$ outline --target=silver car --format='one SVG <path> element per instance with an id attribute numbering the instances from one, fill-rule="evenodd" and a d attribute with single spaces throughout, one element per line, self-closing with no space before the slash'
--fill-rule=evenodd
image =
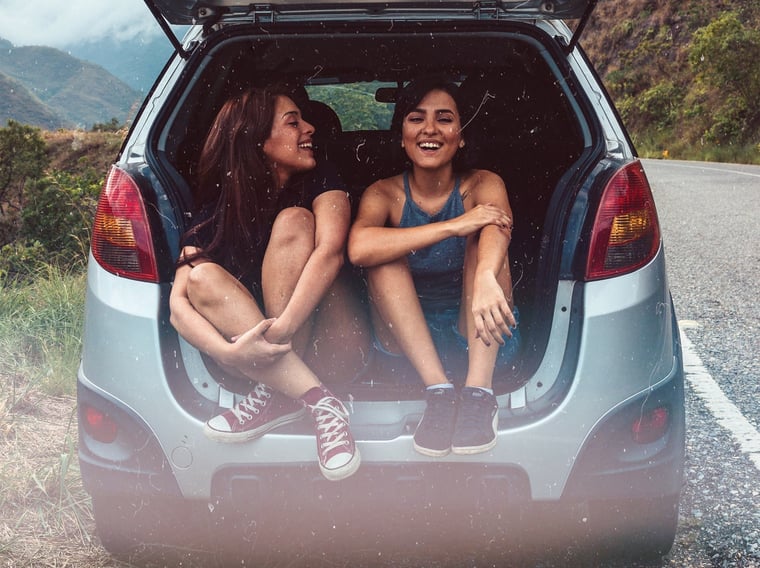
<path id="1" fill-rule="evenodd" d="M 312 548 L 338 537 L 357 544 L 368 534 L 376 557 L 396 547 L 396 538 L 428 539 L 442 555 L 460 553 L 469 546 L 498 554 L 493 542 L 540 510 L 588 540 L 592 549 L 652 559 L 668 552 L 675 537 L 684 460 L 683 368 L 657 213 L 645 172 L 608 96 L 578 43 L 596 0 L 384 1 L 275 0 L 256 4 L 234 0 L 144 0 L 176 49 L 142 106 L 104 186 L 94 224 L 88 274 L 84 346 L 78 384 L 81 472 L 92 499 L 98 535 L 109 552 L 127 557 L 154 546 L 187 550 L 182 538 L 235 556 L 283 551 L 261 534 L 303 534 Z M 425 407 L 422 387 L 409 370 L 368 359 L 367 367 L 352 383 L 330 386 L 347 406 L 363 462 L 357 475 L 338 483 L 325 482 L 319 473 L 312 432 L 306 422 L 287 425 L 246 444 L 221 444 L 203 436 L 203 423 L 246 393 L 245 386 L 224 381 L 210 359 L 184 341 L 170 325 L 168 302 L 180 240 L 193 206 L 190 186 L 202 140 L 222 102 L 245 87 L 275 80 L 300 81 L 315 107 L 304 115 L 315 124 L 318 149 L 340 172 L 355 201 L 371 182 L 399 171 L 388 132 L 395 90 L 422 71 L 442 71 L 456 79 L 476 110 L 468 129 L 478 134 L 478 166 L 498 172 L 506 181 L 516 219 L 510 253 L 523 345 L 511 371 L 494 379 L 499 408 L 498 445 L 478 456 L 426 457 L 414 452 L 411 437 Z M 542 545 L 564 532 L 537 524 Z M 378 536 L 381 519 L 393 520 L 397 535 Z M 473 533 L 464 547 L 453 535 Z"/>

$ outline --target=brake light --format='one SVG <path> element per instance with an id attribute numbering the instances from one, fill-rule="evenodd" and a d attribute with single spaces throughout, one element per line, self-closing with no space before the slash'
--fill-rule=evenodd
<path id="1" fill-rule="evenodd" d="M 645 265 L 654 258 L 660 244 L 660 229 L 656 210 L 650 186 L 640 162 L 635 161 L 618 171 L 608 183 L 604 191 L 592 231 L 590 248 L 585 277 L 590 280 L 606 278 L 633 271 Z"/>
<path id="2" fill-rule="evenodd" d="M 96 440 L 105 443 L 111 443 L 116 440 L 118 433 L 118 426 L 116 422 L 105 413 L 95 408 L 85 404 L 82 410 L 83 422 L 83 426 L 86 432 Z"/>
<path id="3" fill-rule="evenodd" d="M 114 166 L 110 171 L 101 193 L 94 222 L 92 238 L 92 248 L 93 256 L 103 268 L 117 275 L 133 279 L 158 283 L 158 274 L 152 237 L 143 200 L 136 183 L 126 172 Z"/>
<path id="4" fill-rule="evenodd" d="M 669 424 L 670 415 L 668 409 L 664 407 L 658 407 L 648 412 L 634 421 L 631 427 L 631 431 L 633 439 L 636 443 L 643 444 L 651 443 L 661 438 L 667 431 Z"/>

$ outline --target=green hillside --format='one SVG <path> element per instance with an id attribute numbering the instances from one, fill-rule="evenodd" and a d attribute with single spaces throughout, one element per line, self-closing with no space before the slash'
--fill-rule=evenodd
<path id="1" fill-rule="evenodd" d="M 142 96 L 101 67 L 82 61 L 54 48 L 34 46 L 26 47 L 15 47 L 7 41 L 0 40 L 0 74 L 5 80 L 0 83 L 0 93 L 10 93 L 9 86 L 15 83 L 24 87 L 26 92 L 16 89 L 17 107 L 9 107 L 0 116 L 4 121 L 11 118 L 24 123 L 47 128 L 52 124 L 60 126 L 87 128 L 96 123 L 103 123 L 115 118 L 122 123 L 134 114 L 134 110 Z M 45 107 L 57 120 L 36 120 L 37 114 L 28 110 L 36 106 Z"/>
<path id="2" fill-rule="evenodd" d="M 582 37 L 581 43 L 602 77 L 639 149 L 645 154 L 732 161 L 760 162 L 760 63 L 760 0 L 600 0 L 594 15 Z"/>
<path id="3" fill-rule="evenodd" d="M 49 130 L 65 127 L 65 122 L 21 84 L 8 76 L 0 74 L 0 115 L 0 125 L 5 125 L 10 118 L 20 123 L 34 125 Z"/>

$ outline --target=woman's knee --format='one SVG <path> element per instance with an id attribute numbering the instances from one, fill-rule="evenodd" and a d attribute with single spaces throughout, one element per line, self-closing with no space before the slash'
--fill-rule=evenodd
<path id="1" fill-rule="evenodd" d="M 190 271 L 187 283 L 187 292 L 191 303 L 197 307 L 214 303 L 216 297 L 231 285 L 233 286 L 237 285 L 237 280 L 221 266 L 212 262 L 204 262 L 193 267 Z"/>
<path id="2" fill-rule="evenodd" d="M 400 278 L 405 278 L 411 274 L 409 270 L 408 264 L 405 258 L 401 258 L 390 262 L 366 268 L 365 273 L 368 282 L 371 286 L 386 281 L 394 281 Z"/>
<path id="3" fill-rule="evenodd" d="M 314 246 L 314 241 L 316 226 L 315 219 L 313 213 L 306 209 L 301 207 L 289 207 L 281 211 L 277 216 L 273 225 L 269 242 L 271 246 L 276 246 L 291 247 L 301 245 Z"/>

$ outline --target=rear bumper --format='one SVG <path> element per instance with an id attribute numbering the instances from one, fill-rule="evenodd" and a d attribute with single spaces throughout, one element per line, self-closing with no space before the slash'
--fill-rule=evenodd
<path id="1" fill-rule="evenodd" d="M 399 511 L 406 510 L 456 510 L 477 507 L 479 511 L 503 512 L 515 504 L 524 504 L 535 500 L 535 491 L 525 470 L 514 463 L 493 461 L 488 462 L 426 460 L 394 462 L 366 460 L 356 475 L 340 483 L 329 482 L 322 477 L 315 463 L 307 460 L 278 464 L 229 464 L 213 471 L 208 495 L 185 497 L 205 499 L 218 505 L 258 504 L 257 509 L 279 509 L 289 502 L 301 510 L 318 509 L 328 501 L 332 508 Z M 559 501 L 570 503 L 606 499 L 644 499 L 677 495 L 681 490 L 684 459 L 684 436 L 683 373 L 680 362 L 672 377 L 655 388 L 626 403 L 597 424 L 575 462 Z M 120 424 L 120 431 L 127 433 L 114 444 L 104 444 L 94 441 L 80 428 L 80 465 L 87 492 L 141 496 L 183 497 L 174 468 L 155 437 L 145 422 L 132 412 L 80 383 L 78 390 L 80 408 L 87 403 L 105 410 Z M 671 422 L 665 436 L 649 444 L 637 445 L 631 440 L 630 425 L 644 410 L 663 405 L 671 410 Z M 238 452 L 250 453 L 250 445 L 235 445 Z M 360 441 L 363 451 L 371 457 L 373 453 Z"/>

